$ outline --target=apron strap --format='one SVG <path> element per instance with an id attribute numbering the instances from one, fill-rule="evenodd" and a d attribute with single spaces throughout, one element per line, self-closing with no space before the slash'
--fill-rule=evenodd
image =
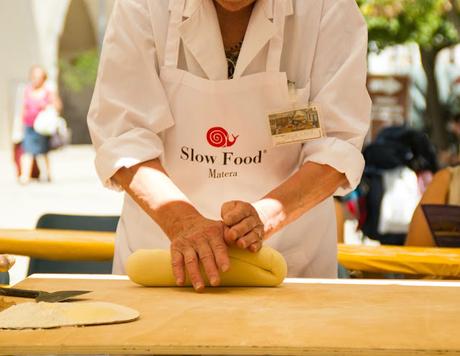
<path id="1" fill-rule="evenodd" d="M 267 59 L 266 68 L 267 72 L 280 72 L 282 49 L 283 51 L 284 35 L 285 26 L 286 18 L 286 10 L 287 6 L 285 0 L 273 0 L 274 6 L 273 12 L 274 10 L 273 22 L 277 29 L 276 35 L 270 40 Z"/>
<path id="2" fill-rule="evenodd" d="M 164 65 L 167 67 L 177 68 L 178 64 L 181 39 L 179 27 L 182 22 L 183 17 L 183 13 L 185 6 L 185 0 L 172 0 L 168 30 L 165 51 L 165 60 Z"/>

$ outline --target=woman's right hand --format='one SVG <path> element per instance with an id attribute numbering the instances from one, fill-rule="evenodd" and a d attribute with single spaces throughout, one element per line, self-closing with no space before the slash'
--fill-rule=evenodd
<path id="1" fill-rule="evenodd" d="M 200 291 L 204 289 L 205 285 L 204 279 L 200 270 L 200 261 L 207 278 L 212 286 L 218 286 L 220 283 L 220 271 L 225 272 L 231 267 L 226 244 L 224 238 L 224 224 L 220 221 L 209 220 L 199 215 L 181 219 L 181 226 L 171 237 L 171 251 L 172 267 L 177 285 L 181 286 L 185 284 L 186 273 L 196 291 Z"/>
<path id="2" fill-rule="evenodd" d="M 124 189 L 149 216 L 159 225 L 171 241 L 171 254 L 173 274 L 178 285 L 185 285 L 186 273 L 197 291 L 203 290 L 205 283 L 203 278 L 205 274 L 212 287 L 220 284 L 220 271 L 225 272 L 230 268 L 230 262 L 224 237 L 224 226 L 222 221 L 216 221 L 204 218 L 168 176 L 161 163 L 157 158 L 128 168 L 124 167 L 118 170 L 113 177 L 113 181 Z M 200 262 L 203 266 L 204 275 L 201 275 Z"/>

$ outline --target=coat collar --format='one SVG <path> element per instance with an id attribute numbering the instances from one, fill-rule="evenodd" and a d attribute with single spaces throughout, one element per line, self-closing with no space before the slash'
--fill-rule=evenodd
<path id="1" fill-rule="evenodd" d="M 217 15 L 214 7 L 213 0 L 186 0 L 185 4 L 184 15 L 187 19 L 180 25 L 179 29 L 184 45 L 192 54 L 205 72 L 209 79 L 214 80 L 227 79 L 227 65 Z M 283 1 L 281 0 L 257 0 L 248 27 L 235 72 L 237 74 L 242 74 L 247 67 L 264 46 L 276 35 L 276 28 L 271 19 L 273 19 L 273 9 L 274 1 Z M 293 14 L 292 0 L 286 0 L 286 16 Z M 173 2 L 174 1 L 170 1 L 170 6 Z"/>
<path id="2" fill-rule="evenodd" d="M 188 18 L 192 16 L 202 3 L 203 0 L 186 0 L 185 5 L 184 13 L 184 17 Z M 265 14 L 268 19 L 273 19 L 274 13 L 273 14 L 274 2 L 276 0 L 256 0 L 263 3 L 263 9 Z M 286 16 L 293 15 L 293 7 L 292 0 L 288 0 L 287 3 L 287 9 Z M 173 1 L 170 1 L 169 8 L 171 11 L 172 7 Z"/>

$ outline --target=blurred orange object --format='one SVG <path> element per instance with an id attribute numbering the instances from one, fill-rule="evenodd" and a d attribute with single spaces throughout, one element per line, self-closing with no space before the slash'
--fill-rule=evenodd
<path id="1" fill-rule="evenodd" d="M 428 186 L 419 203 L 415 211 L 410 224 L 408 233 L 405 244 L 407 246 L 436 246 L 431 233 L 431 232 L 421 208 L 421 204 L 447 204 L 449 190 L 452 174 L 450 170 L 446 168 L 435 174 L 432 181 Z"/>
<path id="2" fill-rule="evenodd" d="M 6 255 L 0 255 L 0 272 L 6 272 L 14 265 L 15 261 L 14 257 Z"/>
<path id="3" fill-rule="evenodd" d="M 336 216 L 337 230 L 337 239 L 338 243 L 343 243 L 344 241 L 344 228 L 345 220 L 343 208 L 342 204 L 338 199 L 334 199 Z"/>
<path id="4" fill-rule="evenodd" d="M 460 279 L 460 248 L 439 248 L 388 246 L 341 245 L 338 245 L 338 257 L 339 263 L 349 270 L 361 271 L 370 273 L 387 274 L 399 274 L 428 277 Z"/>
<path id="5" fill-rule="evenodd" d="M 21 255 L 56 261 L 76 260 L 81 261 L 87 260 L 94 261 L 112 260 L 114 249 L 115 233 L 109 232 L 87 231 L 67 230 L 45 229 L 0 229 L 0 251 L 15 255 Z"/>

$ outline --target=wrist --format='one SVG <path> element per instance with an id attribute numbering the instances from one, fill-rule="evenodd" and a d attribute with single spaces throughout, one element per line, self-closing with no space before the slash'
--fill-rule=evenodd
<path id="1" fill-rule="evenodd" d="M 257 201 L 251 204 L 256 210 L 261 220 L 264 225 L 265 236 L 268 237 L 272 234 L 278 230 L 278 228 L 282 223 L 286 216 L 282 204 L 278 201 L 274 199 L 266 198 Z"/>
<path id="2" fill-rule="evenodd" d="M 197 223 L 197 222 L 205 218 L 189 203 L 181 202 L 176 202 L 168 207 L 161 208 L 162 211 L 156 219 L 159 223 L 163 230 L 171 241 L 182 235 L 187 231 L 193 228 Z"/>

